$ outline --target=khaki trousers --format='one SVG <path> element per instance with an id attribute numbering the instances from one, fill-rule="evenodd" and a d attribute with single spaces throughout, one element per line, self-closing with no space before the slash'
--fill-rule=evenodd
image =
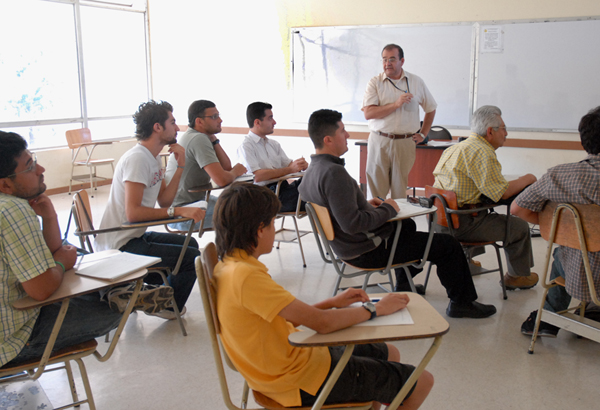
<path id="1" fill-rule="evenodd" d="M 391 188 L 391 197 L 395 199 L 406 198 L 406 193 L 408 181 L 408 175 L 415 161 L 416 149 L 416 145 L 411 138 L 393 140 L 371 131 L 368 140 L 368 152 L 366 168 L 366 175 L 368 187 L 368 199 L 376 197 L 386 198 Z"/>

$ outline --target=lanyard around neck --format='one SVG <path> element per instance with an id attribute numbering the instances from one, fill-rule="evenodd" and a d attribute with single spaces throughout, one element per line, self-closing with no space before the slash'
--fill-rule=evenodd
<path id="1" fill-rule="evenodd" d="M 385 78 L 396 88 L 396 89 L 405 93 L 409 93 L 410 91 L 408 80 L 407 76 L 405 76 L 406 83 L 407 87 L 407 91 L 401 89 L 388 77 Z"/>

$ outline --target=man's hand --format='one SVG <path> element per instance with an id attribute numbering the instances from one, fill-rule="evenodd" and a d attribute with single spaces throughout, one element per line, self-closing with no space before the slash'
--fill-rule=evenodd
<path id="1" fill-rule="evenodd" d="M 28 201 L 30 205 L 36 214 L 44 219 L 55 218 L 57 217 L 54 207 L 50 199 L 46 194 L 43 193 L 38 196 Z"/>
<path id="2" fill-rule="evenodd" d="M 407 104 L 411 102 L 413 97 L 413 94 L 409 93 L 404 93 L 394 102 L 396 108 L 400 108 L 402 105 Z"/>
<path id="3" fill-rule="evenodd" d="M 242 164 L 241 163 L 237 163 L 232 169 L 232 171 L 236 177 L 240 176 L 246 173 L 247 171 L 246 167 Z"/>
<path id="4" fill-rule="evenodd" d="M 308 168 L 308 164 L 306 160 L 302 157 L 291 162 L 289 166 L 291 168 L 292 172 L 293 173 L 294 173 L 306 170 Z"/>
<path id="5" fill-rule="evenodd" d="M 185 148 L 179 144 L 175 143 L 170 145 L 169 146 L 168 152 L 174 154 L 178 166 L 183 167 L 185 166 Z"/>
<path id="6" fill-rule="evenodd" d="M 206 212 L 204 209 L 195 207 L 175 207 L 175 215 L 188 218 L 193 218 L 194 223 L 198 223 L 200 220 L 204 219 Z"/>
<path id="7" fill-rule="evenodd" d="M 348 288 L 343 292 L 338 294 L 331 299 L 332 307 L 341 308 L 346 307 L 354 303 L 359 302 L 368 302 L 370 299 L 364 290 L 360 289 L 352 288 Z"/>
<path id="8" fill-rule="evenodd" d="M 377 207 L 383 203 L 383 202 L 380 198 L 376 197 L 369 200 L 368 201 L 372 206 Z"/>
<path id="9" fill-rule="evenodd" d="M 392 206 L 396 212 L 399 212 L 399 206 L 395 200 L 391 198 L 389 198 L 382 202 L 388 204 Z"/>
<path id="10" fill-rule="evenodd" d="M 375 304 L 377 313 L 377 316 L 383 316 L 391 314 L 402 309 L 406 307 L 410 300 L 409 296 L 406 294 L 391 293 L 383 297 L 379 302 Z"/>
<path id="11" fill-rule="evenodd" d="M 67 270 L 71 269 L 75 265 L 77 257 L 77 250 L 75 246 L 69 245 L 62 245 L 58 250 L 53 253 L 54 260 L 60 262 L 64 265 L 65 269 Z"/>
<path id="12" fill-rule="evenodd" d="M 418 144 L 424 141 L 424 138 L 418 133 L 416 133 L 411 136 L 412 140 L 417 144 Z"/>

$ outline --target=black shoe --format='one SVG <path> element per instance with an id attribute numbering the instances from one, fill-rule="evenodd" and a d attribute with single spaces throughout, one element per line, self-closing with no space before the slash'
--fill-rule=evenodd
<path id="1" fill-rule="evenodd" d="M 412 292 L 410 285 L 407 281 L 403 283 L 397 283 L 394 288 L 395 293 L 396 292 Z M 415 287 L 417 294 L 421 295 L 425 295 L 425 289 L 423 285 L 421 284 L 416 284 Z"/>
<path id="2" fill-rule="evenodd" d="M 461 305 L 451 300 L 447 308 L 446 312 L 447 316 L 455 318 L 486 318 L 496 313 L 496 309 L 494 305 L 487 305 L 479 303 L 475 301 L 471 302 L 466 305 Z"/>
<path id="3" fill-rule="evenodd" d="M 560 328 L 542 321 L 538 330 L 538 336 L 543 337 L 547 337 L 556 338 Z M 538 310 L 531 312 L 527 320 L 523 323 L 521 327 L 521 331 L 524 335 L 533 336 Z"/>

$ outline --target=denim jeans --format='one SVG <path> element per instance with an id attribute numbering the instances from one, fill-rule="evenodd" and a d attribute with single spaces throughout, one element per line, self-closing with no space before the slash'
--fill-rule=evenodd
<path id="1" fill-rule="evenodd" d="M 183 246 L 186 237 L 182 235 L 156 232 L 146 232 L 139 238 L 132 239 L 120 248 L 121 251 L 150 256 L 160 257 L 162 261 L 151 267 L 169 267 L 172 271 L 175 267 Z M 191 238 L 183 259 L 179 272 L 175 275 L 169 275 L 167 278 L 170 286 L 174 289 L 174 298 L 178 308 L 181 312 L 194 286 L 196 275 L 194 263 L 196 257 L 200 255 L 197 241 L 193 238 Z M 159 285 L 164 283 L 159 273 L 154 272 L 150 272 L 143 281 L 149 284 L 154 284 Z"/>
<path id="2" fill-rule="evenodd" d="M 556 286 L 549 289 L 545 302 L 544 309 L 554 312 L 558 312 L 568 308 L 571 300 L 571 296 L 567 292 L 563 286 Z M 560 261 L 561 257 L 561 248 L 557 247 L 553 253 L 553 261 L 550 275 L 550 279 L 552 280 L 560 276 L 565 277 L 565 273 Z"/>
<path id="3" fill-rule="evenodd" d="M 212 195 L 209 198 L 205 216 L 204 221 L 204 229 L 212 228 L 213 226 L 212 220 L 215 206 L 216 202 L 218 198 Z M 169 224 L 169 228 L 182 231 L 188 231 L 191 221 L 183 222 Z M 194 225 L 194 231 L 198 231 L 201 223 L 200 221 Z"/>
<path id="4" fill-rule="evenodd" d="M 109 307 L 108 303 L 100 299 L 100 294 L 96 292 L 71 299 L 66 315 L 54 346 L 54 351 L 76 344 L 85 342 L 104 335 L 118 326 L 123 314 L 112 311 Z M 41 358 L 61 307 L 61 302 L 41 307 L 40 313 L 36 321 L 30 338 L 25 346 L 17 356 L 9 363 L 14 364 L 33 359 Z"/>

